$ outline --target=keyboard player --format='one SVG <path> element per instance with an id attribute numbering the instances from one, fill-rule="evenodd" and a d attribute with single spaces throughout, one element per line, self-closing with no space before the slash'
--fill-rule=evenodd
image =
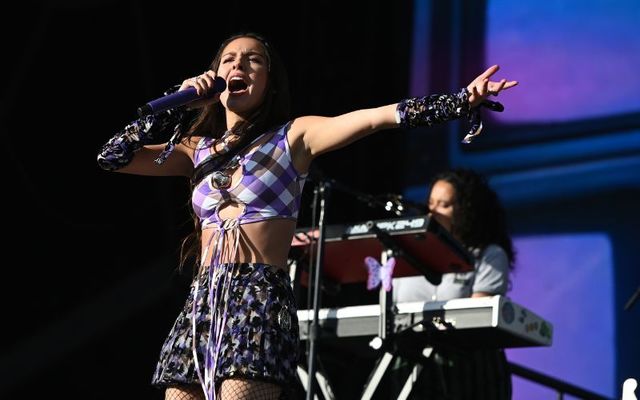
<path id="1" fill-rule="evenodd" d="M 488 296 L 498 294 L 506 294 L 509 288 L 509 277 L 515 258 L 511 240 L 507 230 L 506 215 L 497 195 L 489 185 L 485 177 L 471 170 L 457 169 L 442 172 L 431 181 L 427 207 L 432 216 L 475 256 L 474 270 L 470 272 L 444 274 L 441 284 L 434 286 L 421 276 L 395 278 L 393 282 L 394 302 L 439 301 L 457 298 Z M 420 374 L 415 379 L 409 399 L 511 399 L 511 379 L 508 371 L 506 358 L 503 349 L 477 349 L 460 346 L 453 348 L 433 343 L 433 349 L 429 355 Z M 399 357 L 391 370 L 391 398 L 396 398 L 414 365 L 410 357 Z M 410 349 L 418 357 L 422 352 L 422 348 Z"/>

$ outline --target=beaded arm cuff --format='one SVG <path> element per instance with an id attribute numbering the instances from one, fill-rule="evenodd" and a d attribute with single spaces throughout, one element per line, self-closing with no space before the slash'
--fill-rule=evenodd
<path id="1" fill-rule="evenodd" d="M 403 100 L 398 104 L 396 111 L 397 120 L 400 125 L 407 128 L 414 128 L 420 126 L 430 126 L 462 117 L 467 116 L 472 128 L 462 142 L 469 143 L 473 137 L 478 135 L 482 129 L 482 123 L 479 113 L 477 109 L 471 109 L 468 101 L 469 93 L 466 88 L 462 88 L 458 93 L 452 94 L 436 94 L 418 98 L 411 98 Z"/>
<path id="2" fill-rule="evenodd" d="M 97 162 L 101 168 L 110 171 L 119 169 L 129 164 L 133 158 L 135 152 L 145 145 L 157 139 L 158 135 L 164 133 L 169 127 L 173 127 L 173 135 L 161 155 L 155 160 L 159 165 L 167 158 L 180 138 L 184 130 L 183 124 L 185 115 L 184 107 L 180 107 L 175 109 L 169 110 L 153 115 L 149 115 L 138 119 L 132 122 L 110 139 L 102 148 L 97 157 Z M 177 86 L 168 90 L 163 94 L 167 95 L 177 91 Z"/>

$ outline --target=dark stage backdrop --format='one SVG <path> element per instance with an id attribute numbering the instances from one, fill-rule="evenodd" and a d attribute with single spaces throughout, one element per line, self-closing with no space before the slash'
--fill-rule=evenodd
<path id="1" fill-rule="evenodd" d="M 618 60 L 616 66 L 632 65 L 635 55 L 632 34 L 601 36 L 596 24 L 582 22 L 585 12 L 592 22 L 629 26 L 615 21 L 636 21 L 637 7 L 630 0 L 610 18 L 604 5 L 602 17 L 580 2 L 544 3 L 465 0 L 349 3 L 344 1 L 302 2 L 218 2 L 86 1 L 61 0 L 45 2 L 21 2 L 0 16 L 3 83 L 0 90 L 0 166 L 4 180 L 3 212 L 2 340 L 0 344 L 0 398 L 37 398 L 52 396 L 75 399 L 162 398 L 162 393 L 149 385 L 160 347 L 186 297 L 191 271 L 177 272 L 179 243 L 192 227 L 187 181 L 176 178 L 153 178 L 103 172 L 94 161 L 101 145 L 136 116 L 137 107 L 159 96 L 167 88 L 205 70 L 223 38 L 247 29 L 264 34 L 280 52 L 289 70 L 294 116 L 311 114 L 331 116 L 356 109 L 391 103 L 411 95 L 458 90 L 490 61 L 502 64 L 505 76 L 522 80 L 519 90 L 500 97 L 507 108 L 504 119 L 485 115 L 485 133 L 469 147 L 458 144 L 467 126 L 461 122 L 407 132 L 400 129 L 384 131 L 315 160 L 316 171 L 355 191 L 373 195 L 403 193 L 415 201 L 423 201 L 430 176 L 448 165 L 473 167 L 488 175 L 506 204 L 513 233 L 517 238 L 559 234 L 605 233 L 611 244 L 613 309 L 607 320 L 615 320 L 615 338 L 602 338 L 615 349 L 615 377 L 608 393 L 615 392 L 626 377 L 638 377 L 638 303 L 629 313 L 621 309 L 638 284 L 636 233 L 640 215 L 637 211 L 639 150 L 637 108 L 602 117 L 591 114 L 612 104 L 607 96 L 618 96 L 625 107 L 638 103 L 623 96 L 637 88 L 636 67 L 612 69 L 625 84 L 615 84 L 587 73 L 602 60 Z M 336 188 L 327 208 L 327 223 L 334 224 L 393 217 L 378 207 L 373 208 Z M 351 372 L 336 378 L 336 392 L 351 398 L 360 391 L 372 359 L 356 359 L 349 365 L 328 358 L 326 366 Z M 324 293 L 326 304 L 374 302 L 376 298 L 359 287 Z M 511 120 L 525 115 L 568 115 L 568 106 L 585 113 L 575 122 Z M 299 226 L 309 226 L 314 182 L 309 180 L 304 192 Z M 556 308 L 601 324 L 603 319 L 586 307 L 568 308 L 565 298 Z M 565 28 L 567 19 L 581 27 L 546 41 L 549 21 Z M 537 42 L 549 43 L 559 54 L 547 61 L 535 51 Z M 569 67 L 564 52 L 574 49 L 588 60 Z M 571 101 L 555 101 L 558 84 Z M 542 71 L 538 64 L 558 69 L 553 73 Z M 599 291 L 588 297 L 594 302 L 603 296 Z M 593 38 L 606 49 L 592 48 Z M 564 18 L 548 19 L 556 13 Z"/>
<path id="2" fill-rule="evenodd" d="M 190 271 L 176 273 L 180 239 L 191 229 L 186 182 L 176 178 L 147 178 L 100 171 L 94 159 L 101 145 L 136 116 L 137 107 L 158 96 L 168 87 L 205 70 L 222 40 L 232 33 L 247 29 L 264 34 L 281 53 L 289 70 L 295 114 L 334 115 L 355 109 L 394 102 L 407 96 L 412 20 L 410 2 L 382 5 L 333 1 L 272 6 L 272 2 L 252 3 L 119 1 L 57 2 L 20 4 L 17 11 L 2 14 L 3 78 L 0 114 L 2 169 L 5 181 L 3 230 L 5 237 L 2 289 L 3 339 L 0 343 L 0 398 L 39 398 L 54 394 L 63 398 L 103 399 L 122 398 L 162 398 L 149 384 L 160 347 L 187 293 Z M 317 160 L 318 170 L 352 188 L 374 194 L 401 192 L 402 161 L 395 157 L 402 143 L 397 132 L 384 132 Z M 383 211 L 370 208 L 345 194 L 336 191 L 327 213 L 328 222 L 335 223 L 387 216 Z M 311 182 L 306 188 L 300 225 L 309 224 Z"/>

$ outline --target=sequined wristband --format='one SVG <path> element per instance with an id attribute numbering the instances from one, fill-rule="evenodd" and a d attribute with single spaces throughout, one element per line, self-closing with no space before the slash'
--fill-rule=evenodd
<path id="1" fill-rule="evenodd" d="M 108 141 L 102 148 L 97 157 L 97 162 L 102 169 L 109 170 L 117 170 L 129 164 L 134 157 L 134 153 L 145 145 L 151 143 L 158 138 L 159 135 L 165 132 L 171 127 L 173 127 L 173 135 L 161 155 L 156 159 L 156 163 L 161 164 L 166 159 L 173 149 L 180 137 L 184 129 L 183 124 L 185 112 L 182 107 L 143 117 L 132 122 Z M 165 92 L 166 95 L 176 91 L 175 87 Z"/>
<path id="2" fill-rule="evenodd" d="M 404 127 L 413 128 L 420 126 L 428 126 L 458 118 L 470 113 L 469 99 L 469 94 L 466 88 L 462 88 L 458 93 L 452 94 L 436 94 L 418 98 L 411 98 L 403 100 L 398 104 L 396 111 L 399 124 Z"/>
<path id="3" fill-rule="evenodd" d="M 470 143 L 475 136 L 479 135 L 482 129 L 482 123 L 478 108 L 471 109 L 469 102 L 469 96 L 470 94 L 466 88 L 462 88 L 460 91 L 454 94 L 436 94 L 418 98 L 411 98 L 403 100 L 399 103 L 396 109 L 396 120 L 399 125 L 408 128 L 413 128 L 421 126 L 430 126 L 466 116 L 471 126 L 468 133 L 463 140 L 464 143 Z"/>

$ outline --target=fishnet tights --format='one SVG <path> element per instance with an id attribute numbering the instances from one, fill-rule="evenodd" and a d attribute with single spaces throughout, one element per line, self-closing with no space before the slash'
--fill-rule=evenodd
<path id="1" fill-rule="evenodd" d="M 252 380 L 236 379 L 225 379 L 222 383 L 219 391 L 216 400 L 279 400 L 281 397 L 282 388 L 276 384 Z M 200 386 L 196 385 L 187 386 L 170 387 L 165 390 L 165 400 L 204 400 L 205 397 Z"/>
<path id="2" fill-rule="evenodd" d="M 205 400 L 204 394 L 200 385 L 184 385 L 182 386 L 168 387 L 165 391 L 165 400 Z"/>
<path id="3" fill-rule="evenodd" d="M 252 380 L 236 379 L 227 379 L 222 382 L 220 390 L 220 399 L 223 400 L 278 400 L 282 391 L 281 387 L 276 384 Z"/>

